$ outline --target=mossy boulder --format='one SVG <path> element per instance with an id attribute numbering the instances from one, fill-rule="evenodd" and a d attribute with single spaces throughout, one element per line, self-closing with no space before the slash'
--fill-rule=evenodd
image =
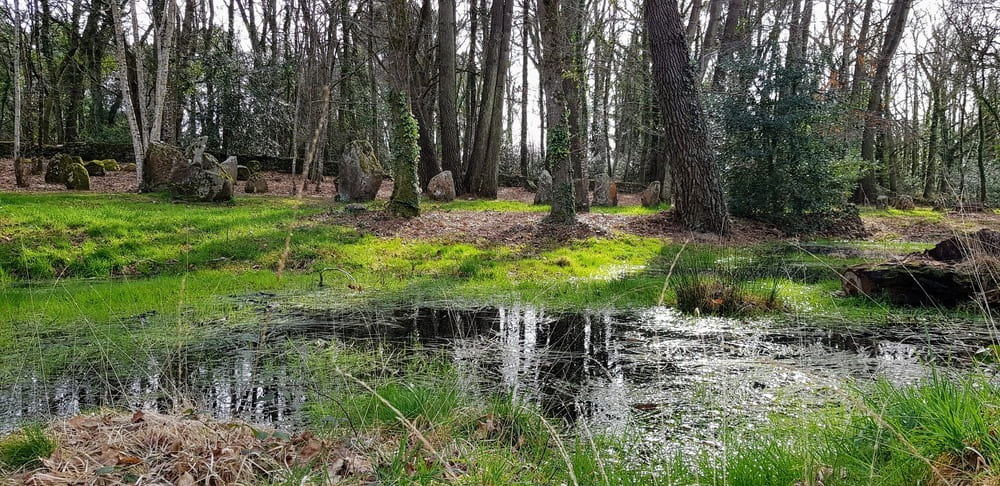
<path id="1" fill-rule="evenodd" d="M 90 175 L 87 168 L 83 164 L 77 163 L 70 164 L 66 178 L 65 184 L 68 189 L 75 190 L 90 190 Z"/>
<path id="2" fill-rule="evenodd" d="M 170 188 L 172 175 L 175 166 L 188 165 L 188 159 L 180 148 L 166 143 L 157 142 L 150 144 L 145 156 L 142 191 L 162 191 Z"/>
<path id="3" fill-rule="evenodd" d="M 120 166 L 120 171 L 135 172 L 137 169 L 136 164 L 134 163 L 125 163 Z"/>
<path id="4" fill-rule="evenodd" d="M 250 179 L 251 173 L 250 169 L 246 166 L 242 165 L 237 165 L 236 180 L 239 181 L 246 181 Z"/>
<path id="5" fill-rule="evenodd" d="M 192 155 L 190 160 L 184 159 L 175 163 L 170 173 L 169 190 L 175 198 L 189 201 L 216 202 L 230 201 L 233 197 L 233 189 L 237 163 L 235 157 L 230 157 L 223 163 L 219 163 L 215 157 L 205 152 L 206 137 L 202 137 L 187 150 Z"/>
<path id="6" fill-rule="evenodd" d="M 90 161 L 83 164 L 90 176 L 105 176 L 105 170 L 104 166 L 101 161 Z"/>
<path id="7" fill-rule="evenodd" d="M 105 159 L 100 161 L 101 164 L 106 171 L 122 171 L 120 164 L 116 160 L 112 159 Z"/>
<path id="8" fill-rule="evenodd" d="M 65 184 L 72 165 L 77 164 L 83 165 L 83 161 L 80 157 L 63 154 L 58 154 L 48 162 L 44 177 L 45 183 L 54 184 Z"/>

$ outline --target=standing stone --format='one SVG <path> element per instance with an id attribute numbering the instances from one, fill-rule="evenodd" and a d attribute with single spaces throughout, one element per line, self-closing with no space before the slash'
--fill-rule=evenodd
<path id="1" fill-rule="evenodd" d="M 231 180 L 235 181 L 237 177 L 238 173 L 238 162 L 236 156 L 228 156 L 225 161 L 220 164 L 223 169 Z"/>
<path id="2" fill-rule="evenodd" d="M 552 197 L 553 180 L 549 170 L 543 170 L 539 176 L 537 182 L 537 187 L 534 200 L 534 204 L 550 204 Z"/>
<path id="3" fill-rule="evenodd" d="M 77 163 L 73 163 L 69 167 L 65 183 L 67 189 L 76 190 L 90 190 L 90 177 L 88 171 L 83 164 Z"/>
<path id="4" fill-rule="evenodd" d="M 445 170 L 434 176 L 429 182 L 427 188 L 429 196 L 432 200 L 449 202 L 456 198 L 456 192 L 454 180 L 451 171 Z"/>
<path id="5" fill-rule="evenodd" d="M 246 183 L 244 189 L 246 193 L 254 193 L 261 194 L 269 192 L 267 182 L 262 173 L 258 172 L 251 173 L 249 180 Z"/>
<path id="6" fill-rule="evenodd" d="M 590 207 L 590 202 L 589 179 L 574 179 L 573 183 L 574 185 L 574 190 L 575 208 L 577 212 L 588 212 Z"/>
<path id="7" fill-rule="evenodd" d="M 235 157 L 228 158 L 224 164 L 220 164 L 214 156 L 205 152 L 205 137 L 202 137 L 187 150 L 192 156 L 190 161 L 183 159 L 174 164 L 171 170 L 168 188 L 173 196 L 179 199 L 208 202 L 219 202 L 231 200 L 233 196 L 233 188 L 236 162 Z"/>
<path id="8" fill-rule="evenodd" d="M 156 142 L 150 144 L 145 156 L 142 192 L 168 190 L 171 183 L 171 174 L 175 166 L 188 166 L 188 160 L 183 151 L 177 147 L 163 142 Z"/>
<path id="9" fill-rule="evenodd" d="M 654 181 L 642 192 L 640 198 L 642 206 L 649 208 L 657 206 L 660 202 L 659 194 L 660 190 L 660 182 Z"/>
<path id="10" fill-rule="evenodd" d="M 103 165 L 100 161 L 88 161 L 84 166 L 90 176 L 105 176 L 105 169 Z"/>
<path id="11" fill-rule="evenodd" d="M 82 167 L 83 163 L 80 157 L 71 156 L 64 154 L 57 154 L 54 158 L 50 160 L 47 166 L 44 178 L 45 182 L 51 184 L 65 184 L 71 168 L 74 163 L 79 163 Z"/>
<path id="12" fill-rule="evenodd" d="M 39 175 L 43 173 L 45 169 L 45 162 L 43 158 L 39 157 L 35 157 L 31 159 L 31 172 L 30 170 L 31 175 Z"/>
<path id="13" fill-rule="evenodd" d="M 895 209 L 900 210 L 911 210 L 915 209 L 915 205 L 914 201 L 912 197 L 908 195 L 900 195 L 895 198 L 893 205 Z"/>
<path id="14" fill-rule="evenodd" d="M 616 184 L 610 176 L 606 174 L 601 174 L 596 178 L 593 199 L 593 206 L 618 206 Z"/>
<path id="15" fill-rule="evenodd" d="M 888 196 L 884 195 L 879 195 L 876 200 L 876 209 L 883 210 L 887 209 L 889 200 Z"/>
<path id="16" fill-rule="evenodd" d="M 345 202 L 361 202 L 374 200 L 383 181 L 385 174 L 370 143 L 366 140 L 355 140 L 347 146 L 341 160 L 336 185 L 339 200 Z"/>

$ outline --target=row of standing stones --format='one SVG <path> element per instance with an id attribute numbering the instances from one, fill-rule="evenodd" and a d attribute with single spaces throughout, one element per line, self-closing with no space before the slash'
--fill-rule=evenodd
<path id="1" fill-rule="evenodd" d="M 236 157 L 230 157 L 221 163 L 210 154 L 204 152 L 207 138 L 202 137 L 184 151 L 178 147 L 165 143 L 152 143 L 147 151 L 142 184 L 143 191 L 168 191 L 176 198 L 185 200 L 211 202 L 230 201 L 233 196 L 234 180 L 246 180 L 245 190 L 249 193 L 262 193 L 268 191 L 267 184 L 257 165 L 251 162 L 251 167 L 238 165 Z M 38 174 L 45 165 L 45 182 L 51 184 L 64 184 L 70 190 L 90 190 L 90 177 L 105 176 L 108 172 L 137 170 L 134 163 L 119 164 L 113 159 L 84 162 L 79 156 L 58 154 L 46 163 L 41 159 L 36 159 L 25 165 L 31 173 Z"/>
<path id="2" fill-rule="evenodd" d="M 91 176 L 104 176 L 107 172 L 126 171 L 135 171 L 135 164 L 131 163 L 120 165 L 114 159 L 100 160 L 94 160 L 85 162 L 78 156 L 73 156 L 65 154 L 59 154 L 46 162 L 39 158 L 33 159 L 30 163 L 21 165 L 23 169 L 34 175 L 42 174 L 44 165 L 44 181 L 49 184 L 63 184 L 70 190 L 90 190 Z"/>
<path id="3" fill-rule="evenodd" d="M 374 200 L 382 183 L 387 176 L 380 164 L 370 143 L 363 139 L 349 143 L 340 162 L 337 180 L 337 199 L 342 202 L 355 203 Z M 589 180 L 574 180 L 577 197 L 577 206 L 618 206 L 617 185 L 610 176 L 603 174 L 596 178 L 592 201 L 588 200 L 589 190 Z M 451 171 L 446 170 L 439 173 L 430 180 L 427 187 L 427 195 L 431 200 L 448 202 L 457 198 L 454 176 Z M 545 169 L 537 180 L 534 204 L 547 204 L 551 203 L 553 182 L 549 172 Z M 660 201 L 660 192 L 659 183 L 654 183 L 643 193 L 642 202 L 649 207 L 656 206 Z"/>

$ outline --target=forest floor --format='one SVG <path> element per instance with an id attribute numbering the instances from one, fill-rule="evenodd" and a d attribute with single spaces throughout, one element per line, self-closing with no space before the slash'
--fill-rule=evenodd
<path id="1" fill-rule="evenodd" d="M 549 207 L 531 205 L 531 194 L 519 188 L 503 188 L 497 201 L 423 202 L 421 217 L 405 221 L 384 216 L 387 188 L 361 212 L 331 201 L 333 183 L 301 200 L 288 197 L 277 174 L 272 195 L 243 195 L 228 205 L 178 203 L 161 194 L 127 194 L 129 173 L 95 178 L 95 192 L 76 192 L 39 184 L 29 191 L 15 191 L 0 179 L 0 360 L 0 396 L 29 369 L 43 378 L 83 369 L 111 387 L 144 357 L 188 349 L 230 349 L 237 342 L 269 334 L 274 323 L 260 321 L 272 303 L 326 315 L 344 310 L 442 304 L 464 308 L 516 306 L 562 312 L 607 309 L 644 311 L 678 304 L 685 283 L 706 273 L 751 293 L 775 294 L 780 304 L 761 315 L 740 316 L 732 325 L 754 327 L 765 321 L 828 329 L 938 325 L 980 326 L 993 319 L 973 307 L 951 310 L 896 307 L 879 298 L 840 296 L 839 272 L 848 266 L 921 250 L 956 232 L 1000 226 L 1000 214 L 865 209 L 861 214 L 870 235 L 864 238 L 791 237 L 763 224 L 737 219 L 728 238 L 688 232 L 673 223 L 665 209 L 628 204 L 581 213 L 579 225 L 568 229 L 541 224 Z M 402 363 L 381 348 L 365 351 L 322 339 L 318 344 L 286 343 L 279 359 L 301 361 L 305 376 L 289 378 L 323 385 L 307 402 L 308 429 L 289 434 L 258 425 L 234 425 L 179 405 L 170 416 L 100 410 L 21 429 L 0 441 L 0 482 L 76 480 L 128 483 L 135 479 L 191 484 L 213 476 L 223 482 L 300 484 L 303 480 L 356 483 L 573 484 L 916 484 L 994 484 L 1000 453 L 998 413 L 988 413 L 1000 399 L 996 381 L 935 379 L 912 385 L 853 385 L 830 405 L 803 417 L 776 416 L 774 426 L 739 439 L 721 437 L 724 452 L 680 458 L 641 451 L 628 437 L 583 433 L 510 396 L 478 396 L 461 385 L 451 364 L 427 359 Z M 29 407 L 3 420 L 48 419 L 56 410 Z M 215 462 L 177 453 L 192 448 Z M 48 462 L 40 464 L 32 457 L 54 451 Z M 871 354 L 893 353 L 874 345 Z M 0 397 L 0 412 L 12 405 Z M 981 357 L 997 358 L 991 347 Z M 710 329 L 717 321 L 697 321 Z"/>

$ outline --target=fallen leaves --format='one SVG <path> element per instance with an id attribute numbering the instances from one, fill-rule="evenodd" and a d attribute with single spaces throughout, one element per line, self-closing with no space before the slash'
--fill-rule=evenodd
<path id="1" fill-rule="evenodd" d="M 47 431 L 59 445 L 53 455 L 42 461 L 42 466 L 19 477 L 21 483 L 37 485 L 85 484 L 140 484 L 215 485 L 241 483 L 258 483 L 262 480 L 281 478 L 292 469 L 305 467 L 336 481 L 352 477 L 368 478 L 374 470 L 367 458 L 344 446 L 318 438 L 308 432 L 296 435 L 281 431 L 255 428 L 243 423 L 226 423 L 198 417 L 188 413 L 170 415 L 147 411 L 79 415 L 53 424 Z"/>

